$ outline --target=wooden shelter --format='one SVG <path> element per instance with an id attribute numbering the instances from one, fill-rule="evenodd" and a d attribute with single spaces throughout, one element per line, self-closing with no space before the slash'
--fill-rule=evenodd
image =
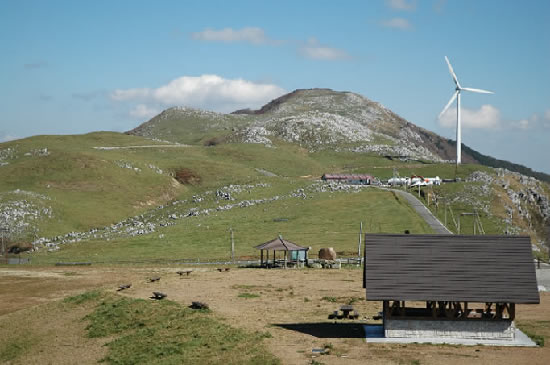
<path id="1" fill-rule="evenodd" d="M 496 328 L 496 322 L 507 322 L 512 328 L 515 315 L 515 303 L 536 304 L 540 302 L 529 236 L 449 235 L 365 234 L 365 263 L 363 281 L 368 301 L 383 301 L 383 318 L 387 336 L 388 322 L 394 328 L 414 327 L 417 335 L 429 327 L 432 334 L 435 327 L 452 333 L 453 328 L 484 328 L 482 332 L 489 326 Z M 449 325 L 449 321 L 466 321 L 471 324 Z M 447 321 L 439 327 L 435 322 Z M 418 302 L 425 302 L 419 307 Z"/>
<path id="2" fill-rule="evenodd" d="M 254 247 L 261 251 L 261 267 L 272 267 L 276 266 L 277 262 L 276 251 L 284 251 L 284 259 L 283 264 L 286 269 L 287 263 L 290 259 L 291 262 L 299 260 L 292 260 L 292 255 L 289 255 L 289 251 L 305 251 L 305 258 L 307 261 L 307 253 L 310 248 L 302 247 L 290 241 L 286 240 L 279 236 L 279 237 Z M 272 263 L 270 266 L 269 257 L 269 252 L 273 250 Z M 266 252 L 265 261 L 264 260 L 264 251 Z"/>

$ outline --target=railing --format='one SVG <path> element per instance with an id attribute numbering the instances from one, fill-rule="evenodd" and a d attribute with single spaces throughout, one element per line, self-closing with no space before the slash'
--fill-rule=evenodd
<path id="1" fill-rule="evenodd" d="M 30 258 L 10 257 L 8 258 L 4 257 L 0 257 L 0 264 L 25 264 L 30 263 Z"/>

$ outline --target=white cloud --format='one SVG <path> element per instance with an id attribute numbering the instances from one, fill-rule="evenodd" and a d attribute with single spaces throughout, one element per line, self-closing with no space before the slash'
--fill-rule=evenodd
<path id="1" fill-rule="evenodd" d="M 461 110 L 461 122 L 462 128 L 481 129 L 498 129 L 501 125 L 500 111 L 492 105 L 487 104 L 480 107 L 482 108 L 475 110 L 462 107 Z M 454 108 L 450 108 L 443 114 L 439 120 L 440 126 L 451 128 L 456 128 L 456 107 Z"/>
<path id="2" fill-rule="evenodd" d="M 411 11 L 416 9 L 416 1 L 398 0 L 386 0 L 386 5 L 391 8 L 395 10 L 407 11 Z"/>
<path id="3" fill-rule="evenodd" d="M 273 42 L 265 34 L 263 29 L 256 27 L 246 27 L 241 29 L 235 30 L 231 28 L 225 28 L 220 30 L 216 30 L 209 28 L 205 29 L 204 31 L 191 33 L 191 37 L 196 40 L 216 42 L 223 42 L 227 43 L 240 42 L 245 42 L 257 45 Z"/>
<path id="4" fill-rule="evenodd" d="M 146 119 L 150 118 L 158 114 L 159 110 L 155 108 L 147 106 L 148 105 L 142 104 L 137 104 L 129 113 L 130 115 L 137 118 Z"/>
<path id="5" fill-rule="evenodd" d="M 518 121 L 511 121 L 508 125 L 513 128 L 518 128 L 524 130 L 534 130 L 540 132 L 544 132 L 543 128 L 550 128 L 550 110 L 547 110 L 542 117 L 536 113 L 532 114 L 530 117 L 522 119 Z"/>
<path id="6" fill-rule="evenodd" d="M 285 93 L 285 90 L 274 84 L 257 83 L 241 79 L 225 79 L 216 75 L 202 75 L 197 77 L 189 76 L 183 76 L 157 88 L 117 89 L 111 95 L 111 99 L 117 101 L 136 101 L 145 106 L 150 105 L 158 105 L 171 106 L 176 105 L 200 108 L 222 112 L 228 112 L 243 108 L 256 108 Z M 148 110 L 142 107 L 141 111 Z M 135 114 L 139 111 L 134 108 Z M 154 110 L 149 106 L 149 110 Z"/>
<path id="7" fill-rule="evenodd" d="M 303 56 L 307 58 L 319 60 L 348 60 L 352 58 L 346 51 L 336 48 L 330 47 L 320 44 L 316 38 L 310 38 L 305 44 L 299 47 L 299 53 Z"/>
<path id="8" fill-rule="evenodd" d="M 392 19 L 381 21 L 381 25 L 385 27 L 403 30 L 411 30 L 413 29 L 412 24 L 406 19 L 397 17 Z"/>

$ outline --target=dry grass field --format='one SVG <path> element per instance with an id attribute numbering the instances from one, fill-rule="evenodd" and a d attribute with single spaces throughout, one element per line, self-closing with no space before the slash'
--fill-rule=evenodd
<path id="1" fill-rule="evenodd" d="M 244 269 L 234 268 L 220 273 L 213 267 L 195 268 L 191 275 L 179 277 L 176 272 L 182 267 L 39 267 L 11 268 L 2 267 L 0 271 L 0 361 L 12 364 L 89 364 L 96 363 L 107 356 L 109 349 L 105 344 L 116 339 L 117 335 L 95 338 L 86 335 L 89 319 L 83 319 L 95 310 L 91 302 L 75 305 L 61 299 L 98 289 L 112 298 L 139 298 L 148 300 L 153 307 L 162 304 L 149 299 L 153 291 L 161 291 L 168 295 L 167 299 L 186 306 L 197 300 L 209 303 L 211 311 L 209 316 L 228 328 L 234 328 L 253 334 L 262 334 L 262 340 L 250 342 L 250 346 L 261 346 L 261 350 L 272 354 L 284 364 L 362 364 L 366 363 L 427 364 L 462 364 L 468 362 L 494 364 L 547 364 L 550 357 L 550 346 L 536 348 L 474 347 L 423 345 L 368 344 L 364 341 L 361 324 L 373 323 L 372 318 L 380 309 L 380 303 L 364 301 L 365 292 L 361 287 L 361 269 L 323 270 L 319 269 L 287 270 Z M 517 321 L 520 327 L 550 339 L 550 295 L 541 292 L 541 305 L 518 306 Z M 361 315 L 359 320 L 328 320 L 326 316 L 341 305 L 351 303 Z M 122 283 L 132 283 L 131 289 L 116 293 L 115 288 Z M 329 348 L 330 354 L 321 355 L 311 350 Z M 153 276 L 161 276 L 160 282 L 149 283 L 147 279 Z M 218 358 L 214 356 L 203 362 L 215 363 Z M 229 357 L 228 363 L 238 363 L 236 358 Z"/>

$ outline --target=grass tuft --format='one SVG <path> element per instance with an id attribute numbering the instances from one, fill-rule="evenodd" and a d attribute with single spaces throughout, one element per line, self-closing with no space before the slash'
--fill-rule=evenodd
<path id="1" fill-rule="evenodd" d="M 73 304 L 82 304 L 86 302 L 98 300 L 102 295 L 101 291 L 96 290 L 92 290 L 94 291 L 88 291 L 78 295 L 64 298 L 63 302 Z"/>
<path id="2" fill-rule="evenodd" d="M 12 338 L 4 339 L 0 347 L 0 362 L 3 363 L 14 360 L 20 356 L 29 348 L 31 344 L 28 338 L 23 338 L 18 337 Z"/>
<path id="3" fill-rule="evenodd" d="M 255 293 L 250 293 L 244 292 L 246 293 L 241 293 L 237 296 L 240 298 L 256 298 L 260 297 L 260 295 Z"/>

